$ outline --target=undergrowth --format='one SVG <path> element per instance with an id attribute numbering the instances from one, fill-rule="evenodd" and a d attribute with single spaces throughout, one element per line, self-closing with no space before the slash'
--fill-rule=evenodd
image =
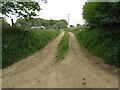
<path id="1" fill-rule="evenodd" d="M 108 29 L 110 30 L 103 28 L 96 28 L 92 29 L 84 28 L 85 29 L 77 30 L 73 30 L 73 32 L 75 35 L 80 45 L 84 47 L 89 50 L 92 54 L 97 55 L 99 57 L 103 58 L 104 62 L 107 64 L 114 65 L 120 67 L 120 61 L 118 60 L 119 58 L 119 53 L 118 49 L 120 44 L 118 37 L 119 39 L 119 32 L 118 34 L 119 28 L 114 29 L 116 30 L 112 30 Z"/>
<path id="2" fill-rule="evenodd" d="M 3 22 L 2 33 L 3 36 L 2 41 L 2 68 L 5 68 L 9 66 L 22 59 L 23 58 L 27 57 L 27 56 L 32 54 L 43 48 L 51 41 L 60 34 L 60 31 L 56 30 L 48 30 L 32 29 L 26 30 L 23 28 L 19 27 L 15 27 L 13 28 L 8 25 L 4 25 L 4 24 Z"/>

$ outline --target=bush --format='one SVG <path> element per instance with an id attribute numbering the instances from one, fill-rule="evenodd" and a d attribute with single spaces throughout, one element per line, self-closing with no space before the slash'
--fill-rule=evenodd
<path id="1" fill-rule="evenodd" d="M 44 47 L 52 40 L 61 33 L 59 32 L 61 31 L 53 30 L 43 30 L 37 29 L 25 30 L 25 29 L 20 27 L 16 27 L 12 28 L 13 27 L 7 26 L 7 27 L 3 25 L 2 30 L 3 30 L 3 34 L 2 43 L 3 41 L 2 50 L 2 59 L 3 67 L 1 68 L 5 68 L 22 59 L 23 58 L 27 57 L 29 55 L 34 53 L 39 50 L 40 50 Z"/>
<path id="2" fill-rule="evenodd" d="M 119 41 L 117 37 L 118 37 L 118 35 L 113 37 L 112 36 L 113 32 L 111 35 L 111 33 L 106 31 L 107 30 L 101 30 L 101 28 L 93 28 L 95 29 L 90 30 L 92 29 L 84 29 L 81 31 L 73 31 L 77 39 L 81 46 L 85 47 L 86 48 L 95 55 L 97 55 L 99 57 L 103 58 L 105 62 L 106 63 L 120 67 L 120 61 L 117 60 L 119 59 L 118 52 L 119 54 L 118 48 L 119 42 L 117 41 Z"/>
<path id="3" fill-rule="evenodd" d="M 83 8 L 83 17 L 90 25 L 91 26 L 109 25 L 116 26 L 120 24 L 120 17 L 118 12 L 120 12 L 120 2 L 86 2 Z"/>

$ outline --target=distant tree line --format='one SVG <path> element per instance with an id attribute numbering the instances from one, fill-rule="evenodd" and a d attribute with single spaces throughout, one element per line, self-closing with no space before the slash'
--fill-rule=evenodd
<path id="1" fill-rule="evenodd" d="M 68 24 L 66 20 L 63 19 L 59 20 L 47 20 L 39 18 L 35 18 L 35 16 L 39 16 L 38 15 L 37 11 L 38 13 L 41 9 L 40 4 L 37 2 L 18 2 L 12 1 L 14 2 L 0 2 L 0 7 L 2 7 L 2 10 L 0 12 L 3 16 L 3 17 L 7 17 L 11 18 L 12 27 L 13 26 L 17 25 L 16 24 L 26 28 L 30 27 L 39 26 L 45 26 L 47 28 L 52 28 L 59 29 L 66 28 Z M 14 15 L 19 18 L 16 23 L 15 25 L 13 21 L 14 17 L 13 19 L 10 15 Z M 47 3 L 47 0 L 40 0 L 43 1 L 45 3 Z"/>
<path id="2" fill-rule="evenodd" d="M 67 28 L 68 22 L 67 21 L 63 19 L 59 20 L 52 20 L 54 19 L 47 20 L 40 18 L 34 18 L 30 20 L 27 20 L 23 18 L 19 18 L 16 22 L 16 25 L 19 25 L 23 27 L 28 28 L 40 26 L 45 26 L 46 28 L 53 29 L 62 29 Z"/>

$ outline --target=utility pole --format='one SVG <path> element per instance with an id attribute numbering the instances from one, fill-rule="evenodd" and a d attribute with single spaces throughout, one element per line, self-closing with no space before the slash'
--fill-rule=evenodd
<path id="1" fill-rule="evenodd" d="M 66 14 L 68 15 L 68 28 L 69 26 L 69 20 L 70 14 Z"/>

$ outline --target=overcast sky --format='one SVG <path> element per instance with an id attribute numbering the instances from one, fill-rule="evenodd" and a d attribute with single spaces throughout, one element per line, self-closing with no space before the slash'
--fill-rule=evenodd
<path id="1" fill-rule="evenodd" d="M 79 24 L 83 24 L 84 22 L 82 16 L 82 12 L 83 4 L 88 0 L 48 0 L 48 3 L 44 4 L 46 3 L 40 2 L 42 0 L 36 0 L 34 1 L 39 1 L 40 5 L 42 10 L 38 13 L 40 17 L 40 18 L 49 19 L 54 19 L 58 20 L 60 19 L 64 19 L 68 21 L 68 15 L 66 14 L 70 14 L 69 26 L 70 25 L 74 25 L 76 26 L 79 22 Z M 11 19 L 9 18 L 7 18 L 7 22 L 11 23 Z M 13 15 L 12 17 L 14 18 L 14 23 L 17 19 L 17 17 L 16 19 Z"/>
<path id="2" fill-rule="evenodd" d="M 48 0 L 48 3 L 45 4 L 41 2 L 40 3 L 42 9 L 39 14 L 40 14 L 40 17 L 46 19 L 58 19 L 56 20 L 62 19 L 66 19 L 68 22 L 68 18 L 67 14 L 70 14 L 70 18 L 69 22 L 70 26 L 71 24 L 77 26 L 75 25 L 79 23 L 81 24 L 85 23 L 83 21 L 82 15 L 82 11 L 83 5 L 87 0 Z"/>

